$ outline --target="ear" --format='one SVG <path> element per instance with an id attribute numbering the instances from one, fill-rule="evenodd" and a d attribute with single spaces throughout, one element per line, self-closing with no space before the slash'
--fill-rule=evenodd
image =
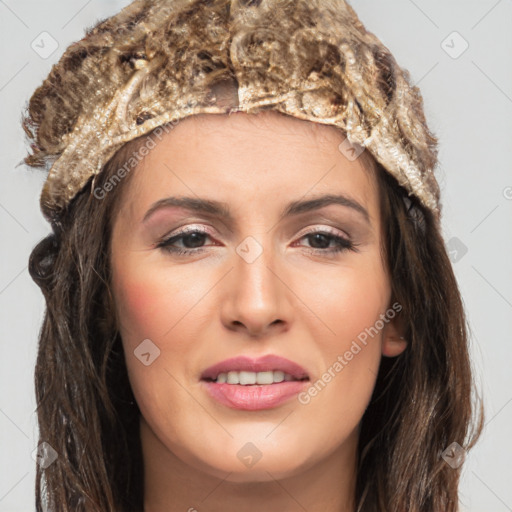
<path id="1" fill-rule="evenodd" d="M 388 322 L 383 329 L 382 346 L 382 355 L 386 357 L 395 357 L 403 353 L 407 346 L 407 342 L 404 338 L 405 329 L 403 323 L 400 319 L 400 316 L 396 316 Z"/>

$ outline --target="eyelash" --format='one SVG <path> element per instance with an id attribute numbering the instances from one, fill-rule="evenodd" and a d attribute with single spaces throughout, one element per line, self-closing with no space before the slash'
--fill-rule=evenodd
<path id="1" fill-rule="evenodd" d="M 184 249 L 170 246 L 171 244 L 189 235 L 198 233 L 202 235 L 211 236 L 208 232 L 196 228 L 192 228 L 181 232 L 166 239 L 161 240 L 156 247 L 161 249 L 169 253 L 179 256 L 185 256 L 193 254 L 199 254 L 204 252 L 204 247 L 188 249 Z M 357 244 L 343 237 L 336 235 L 327 231 L 318 230 L 305 233 L 299 240 L 306 237 L 320 234 L 326 236 L 337 243 L 337 247 L 329 249 L 322 249 L 312 248 L 309 252 L 313 254 L 321 254 L 330 256 L 334 256 L 344 251 L 350 251 L 357 252 Z"/>

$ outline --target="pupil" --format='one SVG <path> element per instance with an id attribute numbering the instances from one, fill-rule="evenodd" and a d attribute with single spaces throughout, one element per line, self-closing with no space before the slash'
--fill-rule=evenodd
<path id="1" fill-rule="evenodd" d="M 329 238 L 326 234 L 316 233 L 318 234 L 309 235 L 310 239 L 310 244 L 312 240 L 313 241 L 312 246 L 316 248 L 325 248 L 329 246 L 329 242 L 330 242 Z M 316 242 L 320 242 L 320 247 L 315 247 Z M 321 243 L 323 242 L 327 242 L 325 244 Z"/>
<path id="2" fill-rule="evenodd" d="M 193 248 L 201 246 L 202 243 L 204 243 L 204 238 L 206 235 L 202 233 L 193 233 L 186 235 L 183 239 L 184 244 L 189 248 Z M 188 240 L 192 242 L 191 244 L 184 243 Z"/>

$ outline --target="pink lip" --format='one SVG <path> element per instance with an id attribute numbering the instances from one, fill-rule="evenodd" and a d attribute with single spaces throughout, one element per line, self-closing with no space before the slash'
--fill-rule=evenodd
<path id="1" fill-rule="evenodd" d="M 217 383 L 209 381 L 201 381 L 209 395 L 223 405 L 236 409 L 253 411 L 277 407 L 305 389 L 309 384 L 308 380 L 302 381 L 285 381 L 268 385 L 235 385 L 224 383 Z"/>
<path id="2" fill-rule="evenodd" d="M 222 404 L 231 408 L 254 411 L 276 407 L 302 391 L 309 384 L 308 375 L 301 366 L 287 359 L 272 355 L 268 355 L 258 359 L 253 359 L 242 356 L 225 360 L 206 369 L 201 376 L 201 380 L 206 390 L 211 397 Z M 219 373 L 226 373 L 230 371 L 246 371 L 257 372 L 281 370 L 297 379 L 305 379 L 307 380 L 284 381 L 267 385 L 236 385 L 212 382 L 206 379 L 215 379 Z"/>
<path id="3" fill-rule="evenodd" d="M 206 369 L 201 375 L 201 379 L 216 379 L 219 373 L 226 373 L 230 371 L 249 371 L 253 372 L 274 371 L 282 371 L 289 374 L 297 379 L 307 378 L 308 374 L 303 367 L 285 358 L 274 355 L 267 355 L 257 359 L 253 359 L 245 356 L 241 356 L 225 360 L 214 365 Z"/>

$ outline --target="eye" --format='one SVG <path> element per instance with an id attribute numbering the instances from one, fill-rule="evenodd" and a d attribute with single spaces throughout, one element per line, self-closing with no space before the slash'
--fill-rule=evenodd
<path id="1" fill-rule="evenodd" d="M 185 255 L 198 254 L 204 252 L 204 241 L 211 236 L 207 231 L 195 227 L 187 229 L 168 238 L 161 240 L 156 246 L 167 252 L 178 255 Z M 298 240 L 307 239 L 311 246 L 310 253 L 333 255 L 348 250 L 357 251 L 357 245 L 347 238 L 331 232 L 327 230 L 316 230 L 303 235 Z M 176 243 L 181 243 L 184 247 L 175 246 Z M 330 245 L 334 243 L 333 247 Z"/>
<path id="2" fill-rule="evenodd" d="M 196 228 L 189 228 L 169 238 L 162 240 L 157 244 L 157 248 L 161 248 L 164 251 L 179 255 L 197 254 L 203 252 L 202 247 L 204 240 L 210 236 L 206 231 Z M 175 243 L 181 241 L 185 247 L 183 248 L 174 246 Z"/>
<path id="3" fill-rule="evenodd" d="M 357 251 L 356 247 L 357 245 L 347 238 L 326 230 L 317 230 L 304 234 L 299 240 L 307 239 L 311 246 L 312 244 L 312 249 L 310 252 L 314 253 L 335 254 L 348 250 Z M 334 247 L 328 247 L 333 243 L 334 243 Z"/>

